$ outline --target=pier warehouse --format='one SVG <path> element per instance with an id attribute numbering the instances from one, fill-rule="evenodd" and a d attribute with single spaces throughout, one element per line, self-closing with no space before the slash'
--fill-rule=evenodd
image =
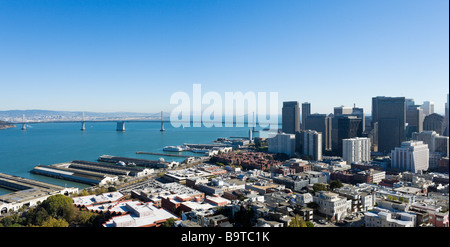
<path id="1" fill-rule="evenodd" d="M 67 188 L 34 180 L 24 178 L 1 173 L 0 174 L 0 187 L 12 191 L 12 193 L 0 196 L 0 216 L 8 213 L 9 212 L 14 212 L 18 210 L 23 206 L 35 206 L 39 202 L 46 200 L 50 196 L 58 194 L 68 195 L 71 193 L 77 193 L 79 188 Z"/>
<path id="2" fill-rule="evenodd" d="M 92 185 L 103 185 L 108 183 L 108 182 L 112 183 L 118 180 L 118 176 L 95 172 L 81 170 L 70 168 L 71 163 L 64 163 L 62 164 L 58 164 L 49 166 L 43 165 L 39 165 L 29 172 L 32 172 L 30 173 L 46 176 L 77 182 Z"/>
<path id="3" fill-rule="evenodd" d="M 129 165 L 133 164 L 137 166 L 152 168 L 171 168 L 175 165 L 180 164 L 177 162 L 168 162 L 161 160 L 152 160 L 140 159 L 134 158 L 122 157 L 107 155 L 103 155 L 98 158 L 99 163 L 100 162 L 113 163 L 115 164 L 121 162 L 126 163 L 124 164 Z"/>

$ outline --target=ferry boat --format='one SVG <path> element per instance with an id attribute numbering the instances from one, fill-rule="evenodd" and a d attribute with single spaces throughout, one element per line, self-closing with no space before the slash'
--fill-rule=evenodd
<path id="1" fill-rule="evenodd" d="M 163 151 L 176 152 L 181 152 L 185 150 L 182 147 L 178 146 L 167 146 L 163 148 Z"/>

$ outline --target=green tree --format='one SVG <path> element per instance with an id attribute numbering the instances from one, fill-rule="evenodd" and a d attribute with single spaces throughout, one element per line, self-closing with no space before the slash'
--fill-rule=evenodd
<path id="1" fill-rule="evenodd" d="M 333 190 L 336 188 L 340 188 L 344 186 L 343 185 L 342 182 L 338 179 L 339 180 L 334 180 L 330 181 L 330 189 Z"/>
<path id="2" fill-rule="evenodd" d="M 167 219 L 162 226 L 163 227 L 173 227 L 174 223 L 176 220 L 175 218 L 169 218 L 171 219 Z"/>
<path id="3" fill-rule="evenodd" d="M 48 219 L 44 221 L 41 225 L 43 227 L 68 227 L 69 225 L 69 224 L 66 220 L 62 219 L 56 219 L 52 217 L 49 217 Z"/>
<path id="4" fill-rule="evenodd" d="M 288 227 L 307 227 L 307 223 L 304 221 L 302 217 L 300 217 L 297 213 L 293 219 L 292 219 L 288 225 Z"/>
<path id="5" fill-rule="evenodd" d="M 59 195 L 54 195 L 49 197 L 38 206 L 43 208 L 47 211 L 48 215 L 54 218 L 59 219 L 64 219 L 68 222 L 70 222 L 73 218 L 75 214 L 75 209 L 73 205 L 73 200 L 69 197 L 63 195 L 57 194 Z"/>

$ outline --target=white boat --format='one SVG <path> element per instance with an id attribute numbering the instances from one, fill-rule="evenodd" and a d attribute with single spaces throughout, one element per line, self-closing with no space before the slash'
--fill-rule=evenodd
<path id="1" fill-rule="evenodd" d="M 167 146 L 163 148 L 163 151 L 177 152 L 181 152 L 185 150 L 182 147 L 178 146 Z"/>
<path id="2" fill-rule="evenodd" d="M 207 153 L 211 150 L 207 149 L 197 149 L 193 148 L 195 149 L 191 149 L 192 152 L 197 153 Z"/>

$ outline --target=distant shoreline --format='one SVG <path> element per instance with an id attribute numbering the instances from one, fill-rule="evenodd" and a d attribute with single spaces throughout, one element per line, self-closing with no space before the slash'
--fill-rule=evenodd
<path id="1" fill-rule="evenodd" d="M 17 126 L 13 125 L 6 125 L 0 124 L 0 130 L 3 129 L 14 128 Z"/>

